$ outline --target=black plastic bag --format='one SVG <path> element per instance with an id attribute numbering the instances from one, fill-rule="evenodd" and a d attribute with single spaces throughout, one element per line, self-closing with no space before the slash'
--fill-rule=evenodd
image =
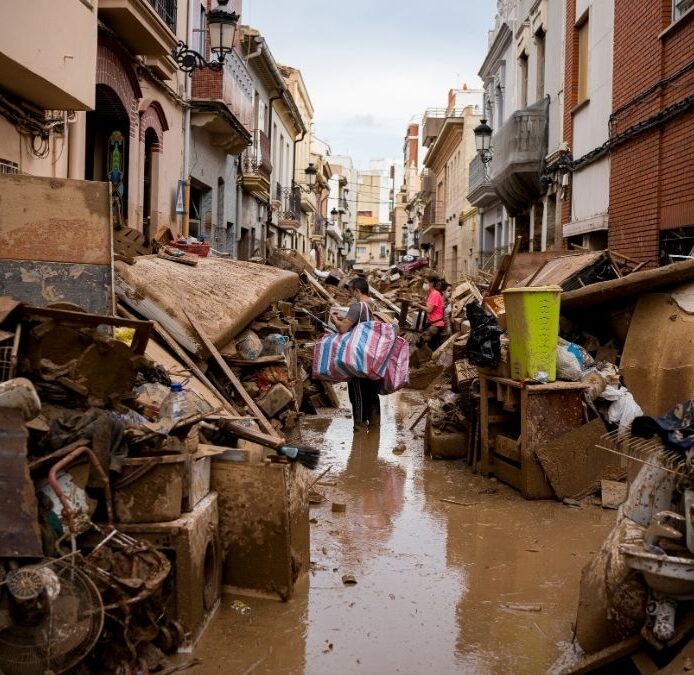
<path id="1" fill-rule="evenodd" d="M 500 337 L 503 331 L 496 322 L 495 317 L 489 312 L 482 308 L 479 303 L 472 301 L 466 305 L 467 318 L 470 323 L 470 332 L 466 348 L 468 361 L 475 366 L 494 368 L 499 364 L 501 356 L 501 348 Z"/>

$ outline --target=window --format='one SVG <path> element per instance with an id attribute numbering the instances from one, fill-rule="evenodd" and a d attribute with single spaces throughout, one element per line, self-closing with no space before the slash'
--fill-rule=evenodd
<path id="1" fill-rule="evenodd" d="M 202 55 L 207 56 L 206 32 L 207 22 L 206 3 L 200 5 L 196 25 L 193 30 L 194 38 L 194 49 Z"/>
<path id="2" fill-rule="evenodd" d="M 386 257 L 386 246 L 385 244 L 381 244 L 380 249 L 380 258 L 382 258 L 382 259 Z"/>
<path id="3" fill-rule="evenodd" d="M 676 21 L 680 19 L 688 10 L 694 8 L 694 0 L 673 0 L 673 20 Z"/>
<path id="4" fill-rule="evenodd" d="M 12 161 L 4 159 L 0 159 L 0 174 L 19 174 L 18 164 Z"/>
<path id="5" fill-rule="evenodd" d="M 520 107 L 523 108 L 527 107 L 528 103 L 528 55 L 524 51 L 519 58 L 520 95 Z"/>
<path id="6" fill-rule="evenodd" d="M 586 17 L 577 28 L 578 40 L 578 58 L 577 97 L 577 105 L 589 99 L 589 93 L 588 81 L 589 73 L 589 19 L 587 14 Z"/>
<path id="7" fill-rule="evenodd" d="M 537 57 L 536 88 L 536 100 L 540 100 L 544 98 L 545 92 L 545 31 L 539 30 L 535 36 L 536 53 Z"/>

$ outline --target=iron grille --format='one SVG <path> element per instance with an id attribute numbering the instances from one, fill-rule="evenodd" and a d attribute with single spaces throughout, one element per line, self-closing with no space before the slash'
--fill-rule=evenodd
<path id="1" fill-rule="evenodd" d="M 160 17 L 173 33 L 176 33 L 176 26 L 177 4 L 177 0 L 149 0 L 150 5 L 151 5 Z"/>

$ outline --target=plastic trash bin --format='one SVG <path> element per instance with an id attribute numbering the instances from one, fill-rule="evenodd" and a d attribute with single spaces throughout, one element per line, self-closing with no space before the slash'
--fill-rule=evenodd
<path id="1" fill-rule="evenodd" d="M 510 363 L 511 375 L 514 380 L 523 381 L 553 382 L 556 378 L 556 352 L 558 340 L 561 288 L 557 286 L 514 288 L 503 291 L 510 350 Z"/>

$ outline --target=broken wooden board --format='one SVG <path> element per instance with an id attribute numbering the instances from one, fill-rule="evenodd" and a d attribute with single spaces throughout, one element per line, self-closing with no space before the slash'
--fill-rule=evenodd
<path id="1" fill-rule="evenodd" d="M 619 458 L 612 454 L 599 450 L 595 447 L 605 432 L 604 424 L 599 418 L 562 434 L 549 442 L 535 449 L 535 453 L 558 499 L 570 498 L 579 499 L 598 490 L 602 479 L 618 479 L 623 473 Z"/>
<path id="2" fill-rule="evenodd" d="M 113 265 L 110 184 L 106 183 L 5 174 L 0 176 L 0 293 L 40 306 L 63 301 L 71 302 L 90 312 L 114 314 L 113 283 Z"/>
<path id="3" fill-rule="evenodd" d="M 601 502 L 603 508 L 612 509 L 618 509 L 621 504 L 625 502 L 628 492 L 628 486 L 625 482 L 621 482 L 609 480 L 601 480 Z"/>
<path id="4" fill-rule="evenodd" d="M 299 291 L 299 277 L 293 273 L 258 264 L 217 258 L 200 258 L 196 267 L 172 264 L 155 256 L 141 256 L 132 265 L 116 262 L 116 288 L 119 298 L 140 315 L 158 322 L 176 342 L 190 352 L 200 354 L 205 351 L 203 343 L 187 321 L 184 310 L 190 312 L 216 347 L 222 349 L 251 322 L 277 301 L 293 297 Z"/>
<path id="5" fill-rule="evenodd" d="M 8 408 L 1 408 L 0 414 L 0 556 L 9 558 L 24 557 L 41 557 L 43 553 L 41 533 L 38 522 L 38 507 L 34 485 L 30 477 L 27 459 L 27 445 L 28 435 L 21 410 Z"/>
<path id="6" fill-rule="evenodd" d="M 205 333 L 203 328 L 192 315 L 184 309 L 184 312 L 194 329 L 198 334 L 204 345 L 230 382 L 249 409 L 257 418 L 260 425 L 272 436 L 279 437 L 275 429 L 243 386 L 237 377 L 225 362 L 223 358 L 210 339 Z"/>

